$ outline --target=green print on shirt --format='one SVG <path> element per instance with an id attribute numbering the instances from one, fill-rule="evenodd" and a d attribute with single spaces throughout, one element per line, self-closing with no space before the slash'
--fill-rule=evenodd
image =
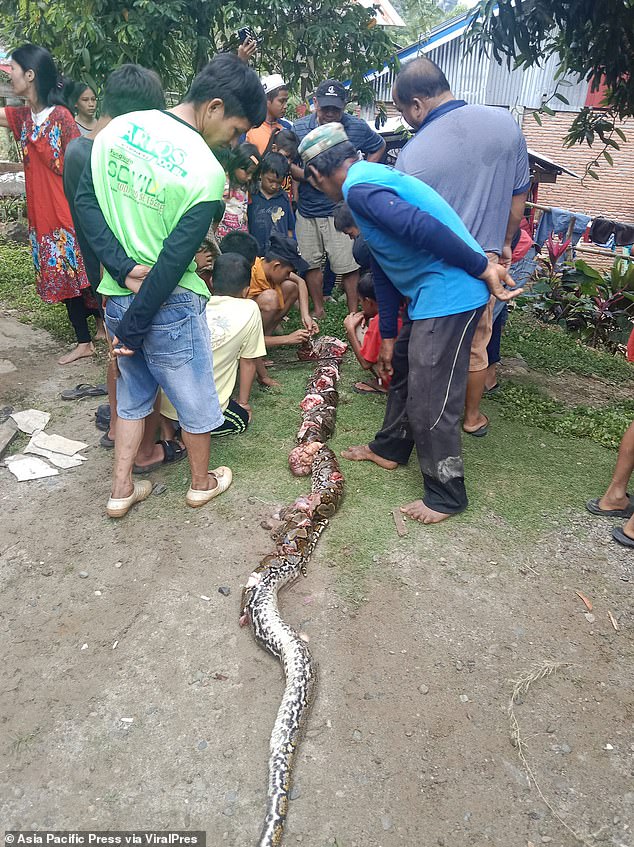
<path id="1" fill-rule="evenodd" d="M 132 197 L 138 202 L 155 209 L 159 209 L 165 206 L 165 189 L 158 190 L 157 182 L 149 175 L 145 173 L 136 172 L 133 167 L 123 162 L 110 159 L 108 163 L 108 176 L 117 183 L 112 189 Z"/>
<path id="2" fill-rule="evenodd" d="M 127 131 L 123 134 L 122 139 L 136 150 L 155 160 L 158 167 L 164 168 L 174 174 L 187 176 L 187 172 L 182 166 L 186 157 L 185 151 L 174 146 L 169 140 L 155 140 L 147 133 L 143 127 L 131 122 Z"/>

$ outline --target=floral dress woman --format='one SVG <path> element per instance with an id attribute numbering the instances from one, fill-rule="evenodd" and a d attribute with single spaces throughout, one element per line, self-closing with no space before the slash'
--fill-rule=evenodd
<path id="1" fill-rule="evenodd" d="M 71 112 L 60 106 L 47 107 L 35 115 L 28 106 L 18 107 L 7 106 L 5 110 L 10 129 L 21 148 L 24 162 L 29 237 L 35 269 L 37 292 L 44 302 L 55 303 L 90 294 L 89 284 L 77 243 L 69 206 L 64 194 L 62 177 L 65 149 L 71 139 L 79 136 L 79 131 Z"/>

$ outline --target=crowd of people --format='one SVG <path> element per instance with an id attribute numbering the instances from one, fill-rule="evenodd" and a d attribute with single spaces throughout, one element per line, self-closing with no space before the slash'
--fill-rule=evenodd
<path id="1" fill-rule="evenodd" d="M 114 449 L 113 485 L 106 513 L 116 519 L 150 494 L 151 482 L 133 476 L 188 457 L 192 477 L 186 503 L 200 507 L 230 487 L 233 475 L 226 465 L 208 471 L 212 438 L 245 431 L 251 419 L 251 390 L 256 379 L 265 387 L 277 384 L 268 373 L 266 353 L 273 346 L 307 344 L 325 310 L 324 269 L 340 278 L 349 313 L 342 328 L 368 379 L 355 383 L 357 393 L 388 394 L 383 424 L 371 443 L 348 448 L 342 455 L 350 461 L 371 461 L 386 472 L 408 461 L 416 445 L 425 494 L 402 510 L 424 524 L 441 522 L 468 507 L 461 447 L 462 433 L 483 438 L 491 423 L 479 408 L 484 390 L 495 390 L 500 336 L 508 302 L 521 292 L 508 273 L 518 244 L 530 180 L 528 153 L 521 130 L 508 112 L 456 100 L 440 67 L 423 57 L 409 63 L 396 77 L 393 100 L 414 134 L 400 152 L 394 168 L 382 164 L 386 143 L 365 121 L 346 112 L 347 89 L 339 80 L 327 79 L 314 90 L 314 111 L 292 123 L 285 119 L 290 89 L 279 73 L 260 78 L 248 65 L 252 44 L 237 55 L 221 53 L 199 72 L 181 103 L 167 110 L 160 80 L 155 72 L 133 64 L 122 65 L 106 79 L 98 111 L 96 93 L 88 84 L 70 85 L 59 77 L 52 55 L 39 46 L 25 45 L 11 54 L 12 88 L 26 105 L 0 109 L 0 125 L 8 126 L 21 147 L 25 168 L 28 222 L 38 291 L 45 302 L 65 302 L 78 345 L 60 364 L 93 354 L 87 317 L 104 318 L 111 355 L 108 376 L 111 416 L 101 446 Z M 630 447 L 624 448 L 611 490 L 587 507 L 596 514 L 632 514 L 622 478 L 631 472 Z M 286 334 L 283 324 L 292 308 L 298 309 L 302 328 Z M 616 539 L 634 546 L 631 520 Z"/>

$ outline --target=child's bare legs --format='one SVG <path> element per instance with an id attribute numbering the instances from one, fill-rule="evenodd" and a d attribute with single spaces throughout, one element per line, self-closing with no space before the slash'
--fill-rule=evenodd
<path id="1" fill-rule="evenodd" d="M 279 323 L 282 315 L 279 305 L 277 291 L 270 289 L 261 293 L 255 298 L 261 313 L 264 335 L 271 335 Z"/>
<path id="2" fill-rule="evenodd" d="M 279 325 L 283 317 L 287 314 L 298 298 L 298 286 L 290 280 L 285 280 L 281 286 L 284 299 L 284 308 L 280 309 L 277 291 L 271 289 L 263 292 L 255 298 L 261 313 L 265 336 L 270 336 Z M 264 359 L 256 359 L 256 376 L 259 383 L 265 386 L 280 386 L 279 382 L 271 378 L 264 363 Z"/>
<path id="3" fill-rule="evenodd" d="M 270 376 L 264 362 L 264 358 L 260 358 L 256 360 L 256 377 L 259 384 L 268 387 L 278 387 L 282 384 Z"/>
<path id="4" fill-rule="evenodd" d="M 271 289 L 263 292 L 255 298 L 261 313 L 264 332 L 264 336 L 271 335 L 281 320 L 282 312 L 279 307 L 279 299 L 276 291 Z M 264 363 L 264 359 L 261 358 L 256 361 L 256 376 L 259 384 L 266 386 L 279 386 L 279 383 L 271 378 Z"/>
<path id="5" fill-rule="evenodd" d="M 358 270 L 349 273 L 343 274 L 341 283 L 346 295 L 347 306 L 349 314 L 357 311 L 358 299 L 358 284 L 360 275 Z"/>
<path id="6" fill-rule="evenodd" d="M 161 439 L 169 441 L 175 440 L 175 438 L 177 427 L 177 423 L 171 419 L 161 415 L 160 418 L 160 431 Z"/>
<path id="7" fill-rule="evenodd" d="M 284 308 L 280 314 L 280 320 L 287 315 L 293 305 L 294 305 L 298 298 L 298 288 L 297 284 L 290 280 L 286 280 L 282 283 L 281 287 L 284 297 Z"/>
<path id="8" fill-rule="evenodd" d="M 634 423 L 632 423 L 621 440 L 616 465 L 610 485 L 599 501 L 599 507 L 604 510 L 619 510 L 627 508 L 630 500 L 627 496 L 627 489 L 634 467 Z M 634 536 L 634 523 L 631 518 L 625 525 L 624 530 L 628 535 Z"/>

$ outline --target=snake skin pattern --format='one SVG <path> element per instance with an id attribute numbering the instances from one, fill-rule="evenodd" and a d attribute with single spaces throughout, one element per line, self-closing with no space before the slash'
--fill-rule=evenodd
<path id="1" fill-rule="evenodd" d="M 316 679 L 316 667 L 307 645 L 281 617 L 278 606 L 278 591 L 306 573 L 306 566 L 319 538 L 342 498 L 344 481 L 335 454 L 324 443 L 334 430 L 340 362 L 347 348 L 339 339 L 322 336 L 313 346 L 318 363 L 308 383 L 306 396 L 302 402 L 302 422 L 297 437 L 296 462 L 289 462 L 294 473 L 301 475 L 311 474 L 311 493 L 299 497 L 281 512 L 282 525 L 275 531 L 276 549 L 262 560 L 249 577 L 242 595 L 240 624 L 244 626 L 251 622 L 257 642 L 281 661 L 287 681 L 270 740 L 269 778 L 267 809 L 258 847 L 277 847 L 281 846 L 288 805 L 292 768 L 303 725 L 310 706 Z M 307 404 L 306 397 L 321 397 Z"/>

